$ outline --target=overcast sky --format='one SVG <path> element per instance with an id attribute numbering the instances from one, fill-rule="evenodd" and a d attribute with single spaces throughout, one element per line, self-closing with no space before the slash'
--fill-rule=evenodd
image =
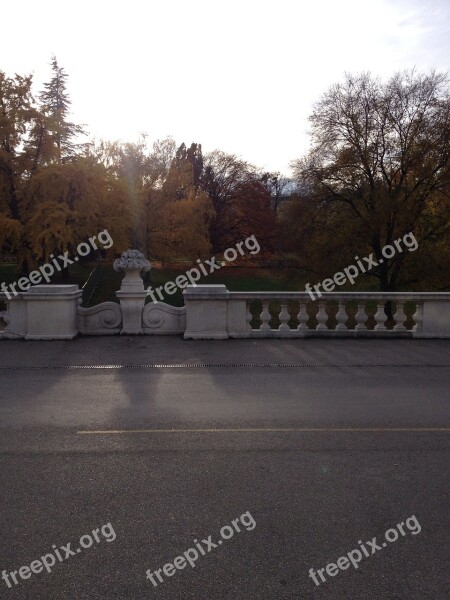
<path id="1" fill-rule="evenodd" d="M 74 121 L 86 124 L 91 135 L 100 138 L 136 141 L 140 132 L 146 132 L 151 140 L 172 135 L 178 143 L 200 142 L 206 152 L 217 148 L 237 154 L 259 166 L 288 173 L 290 161 L 302 155 L 308 148 L 308 118 L 312 105 L 330 85 L 342 79 L 343 73 L 367 70 L 386 78 L 395 71 L 416 66 L 420 70 L 448 70 L 450 51 L 450 2 L 446 0 L 163 0 L 91 1 L 65 2 L 58 0 L 24 1 L 1 3 L 0 69 L 8 73 L 34 73 L 37 88 L 50 77 L 49 61 L 54 53 L 68 74 Z"/>

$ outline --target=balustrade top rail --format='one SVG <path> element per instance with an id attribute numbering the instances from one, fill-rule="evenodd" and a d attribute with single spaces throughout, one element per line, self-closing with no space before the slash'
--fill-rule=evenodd
<path id="1" fill-rule="evenodd" d="M 322 292 L 320 298 L 315 297 L 314 301 L 321 300 L 400 300 L 404 301 L 450 300 L 450 292 L 361 292 Z M 209 292 L 193 288 L 193 293 L 196 299 L 222 299 L 226 297 L 233 300 L 304 300 L 302 299 L 313 301 L 308 292 L 287 291 L 237 291 L 233 292 L 227 291 L 222 294 L 215 294 L 212 296 Z M 8 301 L 6 294 L 0 291 L 0 301 Z M 13 296 L 13 299 L 22 298 L 25 293 L 19 292 L 17 296 Z M 185 292 L 185 295 L 192 295 Z"/>
<path id="2" fill-rule="evenodd" d="M 378 300 L 423 301 L 450 300 L 450 292 L 322 292 L 321 297 L 313 300 L 308 292 L 264 291 L 249 291 L 243 292 L 239 291 L 233 292 L 226 291 L 212 295 L 206 291 L 199 289 L 191 288 L 192 292 L 184 294 L 190 298 L 215 300 L 213 299 L 248 300 L 270 300 L 274 301 L 283 300 L 307 300 L 311 301 L 330 300 L 351 300 L 355 301 L 362 300 Z"/>

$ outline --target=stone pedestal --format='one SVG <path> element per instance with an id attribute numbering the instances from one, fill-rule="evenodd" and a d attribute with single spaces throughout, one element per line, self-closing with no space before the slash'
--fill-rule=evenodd
<path id="1" fill-rule="evenodd" d="M 225 285 L 204 285 L 194 286 L 188 285 L 183 294 L 186 307 L 186 330 L 184 336 L 185 339 L 227 339 L 229 336 L 227 329 L 227 304 L 230 294 Z"/>
<path id="2" fill-rule="evenodd" d="M 7 309 L 4 319 L 7 328 L 2 332 L 0 330 L 0 338 L 9 339 L 17 339 L 24 338 L 27 332 L 27 304 L 22 293 L 12 297 L 11 299 L 7 299 L 6 295 L 0 293 L 0 299 L 6 303 Z"/>
<path id="3" fill-rule="evenodd" d="M 429 338 L 450 338 L 450 300 L 431 299 L 424 302 L 423 307 L 423 313 L 422 326 L 417 333 L 414 334 L 414 337 Z"/>
<path id="4" fill-rule="evenodd" d="M 119 299 L 122 312 L 122 324 L 121 335 L 135 335 L 144 333 L 143 328 L 142 314 L 147 294 L 141 276 L 141 272 L 150 270 L 150 263 L 145 258 L 143 254 L 136 250 L 130 250 L 123 253 L 121 257 L 114 262 L 113 268 L 117 271 L 123 271 L 125 275 L 122 281 L 121 288 L 116 294 L 117 298 Z"/>
<path id="5" fill-rule="evenodd" d="M 27 330 L 25 340 L 59 340 L 72 339 L 77 336 L 77 305 L 82 292 L 77 285 L 37 285 L 30 288 L 22 296 L 26 303 L 26 312 Z"/>

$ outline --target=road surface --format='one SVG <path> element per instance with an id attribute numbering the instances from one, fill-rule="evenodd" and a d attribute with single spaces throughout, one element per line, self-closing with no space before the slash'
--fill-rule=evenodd
<path id="1" fill-rule="evenodd" d="M 1 563 L 0 597 L 25 600 L 143 599 L 218 600 L 350 599 L 441 600 L 448 595 L 448 507 L 450 342 L 426 340 L 253 340 L 186 342 L 178 338 L 81 338 L 70 342 L 0 342 Z"/>

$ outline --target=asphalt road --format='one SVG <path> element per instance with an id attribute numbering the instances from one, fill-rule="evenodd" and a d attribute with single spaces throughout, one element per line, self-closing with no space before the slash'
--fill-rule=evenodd
<path id="1" fill-rule="evenodd" d="M 67 342 L 0 342 L 0 420 L 1 502 L 0 570 L 7 573 L 0 581 L 0 598 L 43 600 L 121 599 L 219 600 L 350 599 L 441 600 L 448 597 L 450 343 L 446 341 L 380 340 L 308 340 L 185 342 L 177 338 L 88 338 Z M 345 556 L 341 569 L 328 565 Z M 44 555 L 49 566 L 50 574 L 41 565 Z M 312 567 L 319 586 L 308 574 Z M 157 586 L 145 575 L 149 569 Z M 178 556 L 178 569 L 170 565 Z"/>

